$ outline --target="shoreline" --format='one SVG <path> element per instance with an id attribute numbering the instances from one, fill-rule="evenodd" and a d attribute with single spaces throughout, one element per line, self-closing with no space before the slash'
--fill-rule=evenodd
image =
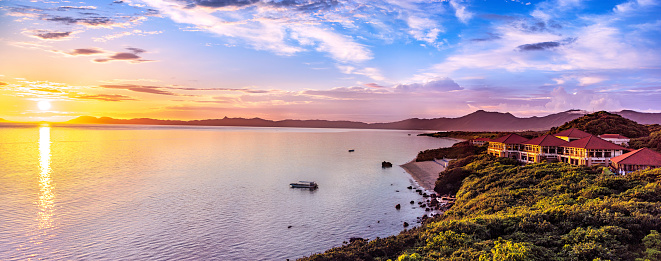
<path id="1" fill-rule="evenodd" d="M 439 176 L 439 173 L 445 170 L 445 167 L 438 163 L 434 161 L 430 161 L 416 162 L 415 159 L 407 163 L 400 165 L 418 184 L 420 186 L 425 189 L 429 191 L 434 191 L 435 183 Z"/>

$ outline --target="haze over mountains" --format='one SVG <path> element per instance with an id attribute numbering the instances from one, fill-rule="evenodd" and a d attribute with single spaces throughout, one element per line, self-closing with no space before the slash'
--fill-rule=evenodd
<path id="1" fill-rule="evenodd" d="M 395 122 L 385 123 L 368 123 L 348 121 L 304 120 L 287 120 L 275 121 L 256 118 L 249 119 L 241 118 L 228 118 L 184 121 L 176 120 L 163 120 L 144 118 L 126 120 L 103 117 L 99 118 L 88 116 L 82 116 L 66 122 L 80 124 L 133 124 L 156 125 L 187 125 L 210 126 L 238 126 L 261 127 L 291 127 L 314 128 L 345 128 L 368 129 L 397 129 L 420 130 L 434 130 L 493 131 L 545 130 L 546 130 L 583 116 L 589 112 L 577 110 L 571 110 L 541 117 L 519 118 L 509 113 L 491 112 L 479 110 L 470 114 L 456 118 L 445 118 L 423 119 L 413 118 Z M 614 113 L 642 124 L 661 124 L 661 113 L 643 113 L 627 110 Z"/>

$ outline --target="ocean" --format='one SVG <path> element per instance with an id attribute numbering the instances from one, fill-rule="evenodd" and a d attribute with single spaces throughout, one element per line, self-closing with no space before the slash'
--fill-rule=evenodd
<path id="1" fill-rule="evenodd" d="M 341 245 L 351 237 L 374 238 L 395 235 L 403 229 L 403 221 L 413 224 L 426 212 L 410 202 L 423 200 L 418 194 L 406 188 L 414 183 L 408 174 L 398 166 L 412 160 L 420 150 L 451 146 L 454 140 L 416 136 L 420 131 L 280 128 L 116 125 L 37 125 L 0 123 L 0 260 L 48 259 L 57 260 L 291 260 L 323 251 Z M 310 179 L 320 185 L 316 190 L 290 188 L 288 183 Z M 381 161 L 393 162 L 393 168 L 381 169 Z M 404 207 L 395 210 L 396 203 Z"/>

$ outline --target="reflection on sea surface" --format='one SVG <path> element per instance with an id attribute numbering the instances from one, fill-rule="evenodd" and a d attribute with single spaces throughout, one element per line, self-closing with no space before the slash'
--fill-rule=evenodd
<path id="1" fill-rule="evenodd" d="M 51 161 L 51 152 L 50 143 L 51 145 L 50 135 L 51 127 L 43 126 L 39 128 L 40 137 L 39 135 L 39 154 L 40 170 L 39 183 L 40 193 L 37 203 L 39 210 L 37 219 L 38 221 L 38 226 L 39 230 L 47 229 L 52 227 L 52 223 L 51 219 L 53 214 L 54 197 L 53 188 L 51 177 L 51 169 L 50 165 Z"/>
<path id="2" fill-rule="evenodd" d="M 451 145 L 453 141 L 411 135 L 406 131 L 380 131 L 268 128 L 132 126 L 49 126 L 0 127 L 0 260 L 290 260 L 309 255 L 340 245 L 351 237 L 373 238 L 393 235 L 401 232 L 403 221 L 413 225 L 426 210 L 407 203 L 421 198 L 416 192 L 405 188 L 411 185 L 410 177 L 398 165 L 409 161 L 421 150 Z M 290 189 L 289 184 L 301 180 L 310 180 L 319 183 L 319 190 Z M 383 169 L 380 163 L 385 160 L 393 162 L 393 168 Z M 399 203 L 406 207 L 396 210 L 393 206 Z"/>

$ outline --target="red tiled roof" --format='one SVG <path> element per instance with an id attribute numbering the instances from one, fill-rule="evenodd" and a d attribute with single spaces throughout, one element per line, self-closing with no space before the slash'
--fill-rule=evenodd
<path id="1" fill-rule="evenodd" d="M 554 136 L 559 137 L 557 136 L 576 138 L 583 138 L 587 137 L 592 136 L 592 135 L 583 131 L 579 130 L 575 128 L 572 128 L 567 130 L 554 134 Z"/>
<path id="2" fill-rule="evenodd" d="M 523 143 L 526 144 L 533 145 L 546 146 L 565 146 L 569 143 L 566 141 L 551 135 L 544 135 L 530 140 L 526 142 Z"/>
<path id="3" fill-rule="evenodd" d="M 601 138 L 604 139 L 608 138 L 611 139 L 630 139 L 627 137 L 623 136 L 619 134 L 603 134 L 598 136 Z"/>
<path id="4" fill-rule="evenodd" d="M 617 164 L 637 165 L 650 166 L 661 166 L 661 154 L 648 148 L 643 148 L 615 157 L 611 158 L 611 161 Z"/>
<path id="5" fill-rule="evenodd" d="M 581 148 L 588 149 L 594 149 L 617 150 L 628 150 L 623 147 L 602 139 L 598 137 L 590 135 L 589 137 L 584 138 L 570 142 L 563 147 Z"/>
<path id="6" fill-rule="evenodd" d="M 502 143 L 507 144 L 520 144 L 529 140 L 517 134 L 513 133 L 510 134 L 491 140 L 490 142 Z"/>

